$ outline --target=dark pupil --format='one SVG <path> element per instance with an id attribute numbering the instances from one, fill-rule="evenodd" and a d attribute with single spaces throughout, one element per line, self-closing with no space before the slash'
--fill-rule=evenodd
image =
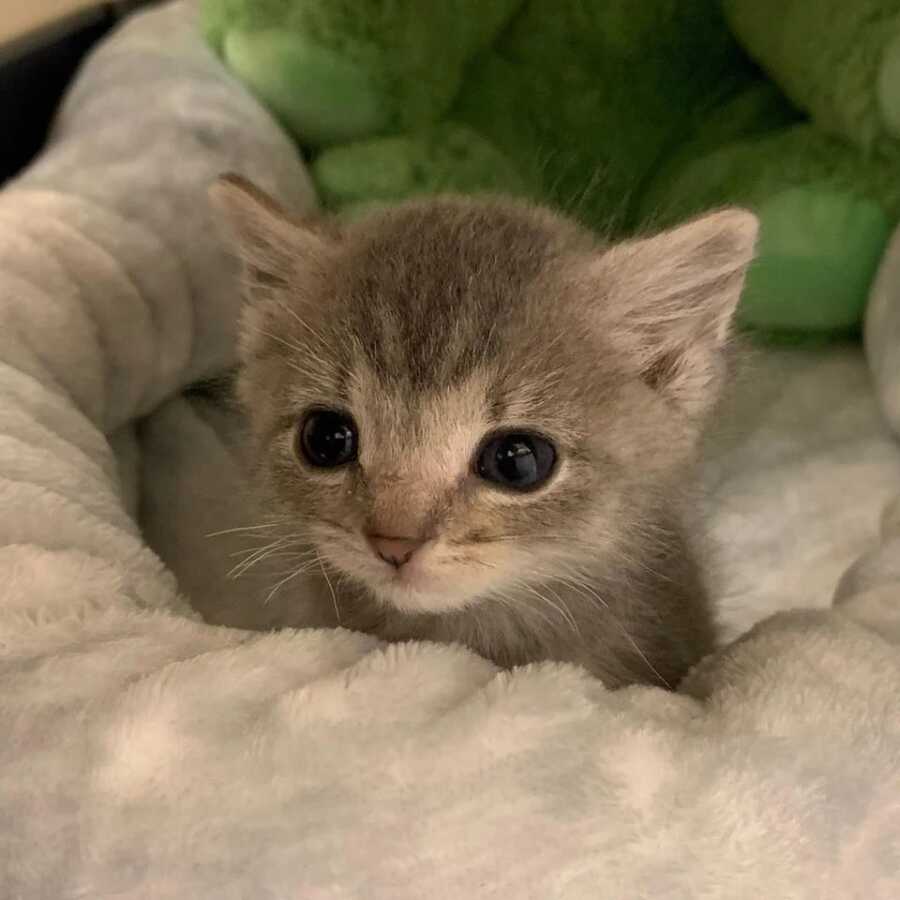
<path id="1" fill-rule="evenodd" d="M 537 462 L 532 442 L 527 437 L 511 437 L 500 444 L 497 449 L 496 456 L 496 462 L 497 470 L 504 480 L 512 484 L 529 483 L 537 479 Z"/>
<path id="2" fill-rule="evenodd" d="M 345 417 L 338 413 L 328 412 L 321 412 L 310 415 L 302 430 L 302 443 L 304 454 L 311 464 L 325 467 L 341 465 L 351 460 L 355 454 L 355 433 L 351 424 Z"/>

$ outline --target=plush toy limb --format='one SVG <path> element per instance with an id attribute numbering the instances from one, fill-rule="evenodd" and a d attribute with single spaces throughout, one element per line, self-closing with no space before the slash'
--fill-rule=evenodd
<path id="1" fill-rule="evenodd" d="M 877 89 L 879 108 L 887 130 L 895 138 L 900 140 L 900 29 L 883 51 Z"/>
<path id="2" fill-rule="evenodd" d="M 364 68 L 325 48 L 309 42 L 299 35 L 273 29 L 250 32 L 231 29 L 224 38 L 223 56 L 226 63 L 279 119 L 286 129 L 309 145 L 324 145 L 378 132 L 388 126 L 391 115 L 377 84 Z"/>
<path id="3" fill-rule="evenodd" d="M 775 194 L 758 208 L 761 224 L 758 260 L 750 275 L 742 302 L 740 321 L 751 327 L 769 332 L 840 333 L 855 330 L 862 320 L 870 288 L 891 231 L 890 221 L 884 210 L 874 201 L 852 193 L 833 191 L 825 183 L 787 189 Z"/>
<path id="4" fill-rule="evenodd" d="M 761 221 L 759 256 L 748 279 L 740 315 L 743 324 L 764 331 L 788 331 L 828 334 L 858 327 L 870 285 L 893 223 L 900 215 L 900 183 L 896 181 L 897 160 L 874 158 L 864 161 L 856 150 L 804 124 L 766 136 L 726 146 L 688 162 L 665 186 L 656 184 L 648 195 L 656 199 L 655 217 L 647 207 L 643 212 L 664 224 L 728 202 L 748 206 L 759 214 Z"/>
<path id="5" fill-rule="evenodd" d="M 750 52 L 799 106 L 810 113 L 818 125 L 868 150 L 889 138 L 900 138 L 900 0 L 723 0 L 723 8 L 735 33 Z"/>
<path id="6" fill-rule="evenodd" d="M 312 164 L 313 178 L 326 205 L 336 210 L 357 209 L 360 205 L 400 200 L 410 196 L 446 191 L 472 193 L 491 191 L 533 196 L 537 193 L 506 157 L 489 142 L 465 126 L 447 123 L 408 135 L 372 139 L 348 144 L 325 151 Z"/>
<path id="7" fill-rule="evenodd" d="M 694 125 L 694 135 L 663 161 L 645 182 L 631 212 L 630 221 L 631 229 L 641 228 L 661 215 L 672 202 L 672 189 L 684 169 L 695 161 L 727 145 L 782 130 L 801 121 L 801 115 L 768 80 L 758 80 L 716 109 L 698 118 Z M 680 208 L 675 215 L 682 214 Z"/>
<path id="8" fill-rule="evenodd" d="M 472 57 L 490 44 L 523 0 L 450 0 L 424 5 L 418 0 L 266 0 L 203 0 L 203 21 L 206 37 L 227 63 L 280 118 L 300 142 L 308 146 L 325 146 L 388 131 L 405 131 L 432 123 L 444 115 L 459 91 L 463 69 Z"/>

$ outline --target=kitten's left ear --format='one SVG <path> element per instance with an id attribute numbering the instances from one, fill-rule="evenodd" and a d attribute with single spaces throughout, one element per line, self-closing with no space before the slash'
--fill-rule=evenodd
<path id="1" fill-rule="evenodd" d="M 233 241 L 244 263 L 248 298 L 252 301 L 261 289 L 288 282 L 298 273 L 311 268 L 321 262 L 328 250 L 329 242 L 323 235 L 310 226 L 292 219 L 269 195 L 239 175 L 229 174 L 220 177 L 209 189 L 210 201 L 220 224 Z"/>
<path id="2" fill-rule="evenodd" d="M 609 249 L 598 261 L 599 273 L 608 291 L 604 325 L 635 362 L 642 379 L 691 414 L 702 414 L 718 397 L 725 368 L 725 350 L 749 265 L 753 258 L 759 223 L 753 213 L 734 208 L 713 213 L 653 237 L 629 241 Z"/>

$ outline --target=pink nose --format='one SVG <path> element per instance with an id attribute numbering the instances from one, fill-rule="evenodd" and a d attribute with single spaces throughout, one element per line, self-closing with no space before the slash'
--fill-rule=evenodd
<path id="1" fill-rule="evenodd" d="M 425 542 L 424 540 L 407 538 L 389 537 L 370 533 L 368 540 L 375 553 L 384 561 L 397 568 L 407 563 L 415 553 Z"/>

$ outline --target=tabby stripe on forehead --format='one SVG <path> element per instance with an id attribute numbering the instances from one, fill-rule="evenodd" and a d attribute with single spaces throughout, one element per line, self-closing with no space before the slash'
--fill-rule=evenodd
<path id="1" fill-rule="evenodd" d="M 377 297 L 373 295 L 368 301 L 358 307 L 357 314 L 359 318 L 358 335 L 361 350 L 373 372 L 379 380 L 386 381 L 393 372 L 395 374 L 402 370 L 402 361 L 399 357 L 400 336 L 394 332 L 395 326 L 389 309 L 381 308 L 377 302 Z"/>

